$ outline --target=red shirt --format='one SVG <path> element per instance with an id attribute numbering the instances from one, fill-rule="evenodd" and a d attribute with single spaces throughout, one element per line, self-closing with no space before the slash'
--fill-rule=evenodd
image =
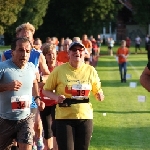
<path id="1" fill-rule="evenodd" d="M 59 53 L 58 51 L 57 60 L 58 62 L 62 62 L 65 63 L 69 61 L 69 59 L 68 52 L 64 51 L 60 51 Z"/>
<path id="2" fill-rule="evenodd" d="M 44 88 L 41 88 L 40 91 L 40 95 L 41 99 L 45 104 L 45 106 L 52 106 L 58 103 L 57 102 L 56 100 L 49 100 L 51 99 L 43 95 L 42 90 Z M 60 62 L 56 62 L 56 66 L 52 68 L 48 67 L 49 71 L 52 72 L 55 67 L 60 65 L 64 63 Z"/>
<path id="3" fill-rule="evenodd" d="M 126 46 L 129 47 L 130 47 L 131 41 L 130 39 L 126 39 Z"/>

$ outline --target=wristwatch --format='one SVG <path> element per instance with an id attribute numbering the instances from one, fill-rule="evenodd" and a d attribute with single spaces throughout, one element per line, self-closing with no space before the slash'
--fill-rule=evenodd
<path id="1" fill-rule="evenodd" d="M 36 96 L 34 99 L 35 102 L 37 98 L 38 100 L 38 97 L 41 101 L 41 97 L 40 96 Z"/>

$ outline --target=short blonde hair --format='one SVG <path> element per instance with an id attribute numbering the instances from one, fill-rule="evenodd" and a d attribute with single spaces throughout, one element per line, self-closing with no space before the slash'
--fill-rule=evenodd
<path id="1" fill-rule="evenodd" d="M 47 53 L 53 50 L 57 51 L 56 50 L 56 45 L 54 44 L 48 44 L 44 46 L 43 49 L 43 54 L 45 57 Z"/>
<path id="2" fill-rule="evenodd" d="M 127 41 L 123 40 L 122 39 L 121 44 L 126 44 L 126 42 Z"/>
<path id="3" fill-rule="evenodd" d="M 22 24 L 17 27 L 16 29 L 16 33 L 18 33 L 22 30 L 30 30 L 34 35 L 35 31 L 35 27 L 31 24 L 28 22 L 23 24 Z"/>

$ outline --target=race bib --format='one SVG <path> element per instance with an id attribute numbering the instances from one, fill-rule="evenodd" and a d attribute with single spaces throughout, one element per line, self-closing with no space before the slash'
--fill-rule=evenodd
<path id="1" fill-rule="evenodd" d="M 22 96 L 12 96 L 11 99 L 12 112 L 21 111 L 28 111 L 30 108 L 30 104 L 29 95 L 24 95 Z"/>
<path id="2" fill-rule="evenodd" d="M 91 89 L 89 84 L 75 84 L 73 85 L 72 86 L 72 97 L 70 98 L 77 99 L 82 99 L 80 100 L 84 99 L 87 99 L 89 94 L 90 90 Z"/>

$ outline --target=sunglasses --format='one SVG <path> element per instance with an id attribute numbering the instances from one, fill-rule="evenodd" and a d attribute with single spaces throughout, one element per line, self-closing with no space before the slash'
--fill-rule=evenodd
<path id="1" fill-rule="evenodd" d="M 82 48 L 82 49 L 77 48 L 74 48 L 70 49 L 70 51 L 77 52 L 78 49 L 80 53 L 81 52 L 82 52 L 86 49 Z"/>

